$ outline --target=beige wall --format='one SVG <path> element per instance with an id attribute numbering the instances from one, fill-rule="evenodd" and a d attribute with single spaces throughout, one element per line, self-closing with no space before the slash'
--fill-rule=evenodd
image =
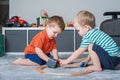
<path id="1" fill-rule="evenodd" d="M 40 16 L 40 11 L 41 9 L 45 9 L 49 14 L 50 16 L 57 15 L 63 16 L 64 20 L 70 22 L 68 21 L 72 21 L 76 13 L 81 10 L 88 10 L 92 12 L 96 17 L 96 22 L 98 27 L 99 25 L 103 20 L 111 18 L 111 16 L 103 16 L 103 13 L 107 11 L 120 11 L 120 0 L 10 0 L 10 17 L 13 16 L 20 16 L 24 19 L 28 21 L 29 23 L 33 23 L 36 22 L 36 18 Z"/>

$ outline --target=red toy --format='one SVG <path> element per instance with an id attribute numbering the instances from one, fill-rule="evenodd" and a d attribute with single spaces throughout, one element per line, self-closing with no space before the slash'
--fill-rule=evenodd
<path id="1" fill-rule="evenodd" d="M 73 27 L 73 23 L 71 21 L 69 24 L 70 27 Z"/>
<path id="2" fill-rule="evenodd" d="M 28 26 L 28 23 L 24 20 L 20 19 L 20 17 L 18 16 L 14 16 L 12 17 L 8 20 L 6 24 L 7 24 L 8 27 L 24 27 Z"/>

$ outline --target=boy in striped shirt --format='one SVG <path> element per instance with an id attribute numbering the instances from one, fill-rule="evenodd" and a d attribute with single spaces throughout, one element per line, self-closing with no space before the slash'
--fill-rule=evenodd
<path id="1" fill-rule="evenodd" d="M 89 64 L 87 63 L 91 60 L 93 64 L 94 65 L 88 66 L 86 70 L 91 71 L 96 71 L 98 72 L 103 70 L 104 69 L 114 69 L 120 62 L 120 56 L 119 58 L 120 52 L 120 47 L 118 47 L 115 41 L 108 35 L 102 31 L 97 29 L 95 29 L 95 18 L 93 14 L 87 11 L 83 11 L 85 10 L 81 11 L 76 15 L 76 16 L 74 20 L 74 26 L 76 30 L 77 30 L 79 35 L 82 36 L 82 41 L 79 48 L 67 59 L 66 60 L 62 60 L 60 61 L 61 65 L 64 65 L 70 63 L 85 52 L 87 49 L 89 53 L 88 57 L 82 62 L 85 62 L 85 64 Z"/>

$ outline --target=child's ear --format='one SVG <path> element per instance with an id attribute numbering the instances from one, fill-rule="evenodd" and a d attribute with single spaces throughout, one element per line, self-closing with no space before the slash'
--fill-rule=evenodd
<path id="1" fill-rule="evenodd" d="M 88 25 L 85 25 L 85 27 L 88 31 L 89 30 L 92 28 Z"/>

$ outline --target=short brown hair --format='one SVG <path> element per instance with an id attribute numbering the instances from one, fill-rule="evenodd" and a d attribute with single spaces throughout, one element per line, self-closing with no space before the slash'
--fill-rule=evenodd
<path id="1" fill-rule="evenodd" d="M 47 22 L 48 25 L 49 23 L 53 22 L 57 23 L 57 24 L 61 29 L 63 31 L 65 27 L 65 24 L 63 18 L 59 16 L 53 16 L 49 18 Z"/>
<path id="2" fill-rule="evenodd" d="M 87 25 L 91 26 L 93 29 L 95 26 L 95 17 L 92 13 L 88 11 L 83 10 L 77 13 L 79 14 L 76 15 L 78 19 L 78 23 L 82 26 Z"/>

